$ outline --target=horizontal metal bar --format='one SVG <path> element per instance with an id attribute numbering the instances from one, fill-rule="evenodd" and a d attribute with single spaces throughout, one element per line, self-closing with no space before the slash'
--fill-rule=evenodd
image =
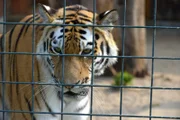
<path id="1" fill-rule="evenodd" d="M 126 86 L 120 85 L 122 86 L 106 85 L 98 85 L 94 84 L 86 85 L 68 84 L 60 83 L 45 83 L 32 81 L 28 82 L 19 82 L 13 81 L 15 82 L 5 80 L 5 77 L 1 82 L 0 80 L 0 85 L 3 84 L 21 84 L 40 85 L 54 85 L 65 86 L 69 85 L 80 86 L 85 86 L 95 88 L 95 87 L 104 88 L 114 88 L 122 90 L 124 87 L 124 89 L 128 88 L 133 89 L 141 89 L 160 90 L 180 90 L 180 88 L 174 87 L 165 87 L 149 85 L 150 86 Z M 175 29 L 179 30 L 180 28 L 180 26 L 156 26 L 156 24 L 155 24 L 151 26 L 142 26 L 122 25 L 114 25 L 110 26 L 106 25 L 99 25 L 93 24 L 95 25 L 74 24 L 68 25 L 70 24 L 64 24 L 38 23 L 34 23 L 35 21 L 33 23 L 19 22 L 10 22 L 2 21 L 4 22 L 0 22 L 0 24 L 7 25 L 31 25 L 50 26 L 60 26 L 64 27 L 69 26 L 78 26 L 97 27 L 106 27 L 125 28 L 138 28 L 157 29 Z M 17 113 L 24 113 L 43 114 L 51 114 L 70 115 L 80 115 L 89 116 L 108 117 L 121 117 L 140 118 L 152 118 L 171 119 L 180 119 L 180 116 L 153 116 L 152 117 L 151 112 L 150 113 L 149 116 L 144 116 L 127 114 L 125 115 L 120 113 L 118 114 L 96 114 L 92 113 L 88 114 L 74 113 L 54 112 L 38 112 L 34 111 L 34 106 L 32 110 L 32 111 L 9 110 L 0 110 L 0 112 Z M 180 60 L 180 57 L 173 57 L 161 56 L 163 57 L 157 56 L 158 57 L 151 55 L 153 56 L 125 56 L 124 54 L 121 56 L 103 56 L 89 55 L 69 54 L 58 54 L 60 55 L 50 54 L 33 53 L 27 52 L 0 52 L 0 55 L 16 54 L 17 55 L 30 55 L 35 56 L 33 55 L 58 56 L 63 56 L 61 57 L 68 56 L 87 57 L 103 57 L 116 58 L 120 58 L 124 59 L 124 58 L 128 59 L 132 58 L 137 59 L 149 59 L 156 60 L 154 59 L 161 60 Z M 151 94 L 150 99 L 151 103 L 150 104 L 150 111 L 151 111 L 152 107 L 152 104 L 151 106 L 153 96 Z M 154 42 L 152 47 L 153 49 L 154 47 Z M 153 80 L 153 75 L 151 72 L 151 74 Z M 92 104 L 91 106 L 91 111 L 92 109 Z M 121 107 L 122 109 L 122 105 L 118 107 Z M 156 16 L 156 13 L 153 15 Z M 153 37 L 156 38 L 156 36 Z M 122 101 L 122 96 L 121 99 Z"/>
<path id="2" fill-rule="evenodd" d="M 62 115 L 60 114 L 67 115 L 76 115 L 87 116 L 91 116 L 89 115 L 93 116 L 97 116 L 108 117 L 119 117 L 119 116 L 123 117 L 138 118 L 156 118 L 171 119 L 180 119 L 180 116 L 175 117 L 173 116 L 174 117 L 168 116 L 145 116 L 133 115 L 129 115 L 125 114 L 127 115 L 121 114 L 123 115 L 117 114 L 93 114 L 95 113 L 89 114 L 76 113 L 72 113 L 58 112 L 42 112 L 28 111 L 13 110 L 0 110 L 0 112 L 16 113 L 24 113 L 39 114 L 58 114 Z"/>
<path id="3" fill-rule="evenodd" d="M 66 85 L 75 86 L 79 86 L 94 87 L 100 87 L 109 88 L 107 87 L 112 88 L 126 88 L 141 89 L 149 89 L 160 90 L 164 89 L 162 90 L 180 90 L 180 88 L 174 87 L 158 87 L 152 86 L 154 87 L 148 86 L 126 86 L 120 85 L 122 86 L 107 85 L 99 85 L 95 84 L 85 85 L 79 84 L 81 85 L 73 84 L 69 84 L 59 83 L 61 84 L 57 83 L 47 83 L 31 82 L 15 82 L 9 81 L 5 80 L 7 81 L 0 81 L 0 84 L 3 84 L 1 83 L 6 84 L 28 84 L 33 85 L 31 84 L 36 85 L 53 85 L 68 86 Z"/>
<path id="4" fill-rule="evenodd" d="M 123 28 L 144 28 L 155 29 L 153 28 L 160 29 L 180 29 L 180 26 L 175 26 L 177 27 L 171 26 L 137 26 L 123 25 L 111 25 L 113 26 L 105 25 L 91 25 L 77 24 L 52 24 L 48 23 L 50 24 L 46 23 L 32 23 L 18 22 L 0 22 L 0 24 L 9 25 L 34 25 L 49 26 L 81 26 L 96 27 L 108 27 Z"/>
<path id="5" fill-rule="evenodd" d="M 72 54 L 49 54 L 37 53 L 23 52 L 0 52 L 0 54 L 8 54 L 6 55 L 10 54 L 23 55 L 40 55 L 45 56 L 43 55 L 48 56 L 46 55 L 55 56 L 70 56 L 85 57 L 102 57 L 117 58 L 127 58 L 142 59 L 155 59 L 170 60 L 180 60 L 180 57 L 159 57 L 153 56 L 155 57 L 149 56 L 107 56 L 101 55 L 103 56 L 93 55 L 86 55 Z"/>

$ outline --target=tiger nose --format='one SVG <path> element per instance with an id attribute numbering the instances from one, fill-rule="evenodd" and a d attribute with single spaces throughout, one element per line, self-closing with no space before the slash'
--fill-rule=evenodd
<path id="1" fill-rule="evenodd" d="M 65 86 L 66 89 L 70 90 L 75 86 L 69 85 Z"/>

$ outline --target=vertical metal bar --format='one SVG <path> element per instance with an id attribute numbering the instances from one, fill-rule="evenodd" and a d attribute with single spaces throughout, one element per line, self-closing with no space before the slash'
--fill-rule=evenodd
<path id="1" fill-rule="evenodd" d="M 35 56 L 32 54 L 32 85 L 31 83 L 32 87 L 32 108 L 31 113 L 32 111 L 31 118 L 33 120 L 34 120 L 33 116 L 34 112 L 34 91 L 35 93 L 34 88 L 34 62 L 35 64 L 34 60 Z M 35 20 L 35 6 L 36 8 L 35 4 L 36 2 L 37 1 L 33 0 L 33 11 L 32 9 L 33 15 L 33 24 L 32 39 L 32 53 L 34 53 L 35 51 L 35 24 L 34 26 Z"/>
<path id="2" fill-rule="evenodd" d="M 122 65 L 121 71 L 122 75 L 121 73 L 120 89 L 120 114 L 119 119 L 122 120 L 122 112 L 123 98 L 123 86 L 124 72 L 124 58 L 122 58 L 122 60 L 121 67 Z M 124 49 L 125 45 L 124 47 L 125 35 L 125 28 L 123 27 L 122 30 L 122 56 L 124 56 L 125 51 Z M 124 8 L 123 12 L 124 10 L 123 15 L 123 25 L 124 27 L 126 24 L 126 0 L 124 0 Z"/>
<path id="3" fill-rule="evenodd" d="M 150 106 L 149 111 L 149 120 L 151 120 L 152 112 L 152 103 L 153 91 L 153 87 L 152 89 L 154 82 L 154 57 L 153 59 L 154 55 L 155 50 L 154 52 L 154 46 L 156 38 L 156 28 L 153 28 L 153 33 L 152 48 L 152 64 L 151 69 L 152 67 L 151 72 L 151 84 L 150 88 L 151 86 L 150 91 L 150 104 L 149 108 Z M 154 16 L 153 20 L 154 26 L 156 26 L 156 22 L 157 8 L 157 0 L 154 0 L 154 15 L 152 16 Z"/>
<path id="4" fill-rule="evenodd" d="M 63 107 L 64 93 L 63 95 L 64 91 L 64 73 L 65 71 L 64 66 L 65 60 L 65 56 L 62 56 L 62 79 L 61 77 L 62 81 L 61 79 L 62 83 L 61 81 L 62 89 L 61 88 L 62 92 L 61 90 L 62 95 L 61 108 L 61 120 L 63 120 L 63 114 L 64 116 L 63 111 Z M 66 0 L 64 0 L 63 7 L 64 11 L 63 12 L 63 40 L 62 53 L 65 54 L 65 25 L 64 27 L 65 23 L 66 11 L 65 7 L 66 9 Z"/>
<path id="5" fill-rule="evenodd" d="M 94 72 L 93 74 L 94 68 L 94 45 L 95 37 L 94 33 L 95 35 L 95 30 L 94 26 L 92 28 L 93 32 L 92 30 L 93 38 L 92 36 L 93 42 L 93 51 L 92 64 L 91 79 L 91 90 L 90 94 L 91 92 L 90 99 L 90 112 L 89 117 L 90 115 L 90 120 L 92 120 L 93 115 L 92 117 L 93 108 L 92 110 L 93 104 L 93 92 L 94 78 Z M 93 25 L 96 25 L 95 24 L 96 15 L 95 17 L 96 10 L 96 0 L 93 0 Z"/>
<path id="6" fill-rule="evenodd" d="M 4 21 L 3 26 L 3 37 L 2 44 L 3 50 L 2 48 L 3 52 L 2 50 L 3 53 L 2 58 L 2 63 L 4 64 L 1 64 L 2 66 L 1 65 L 2 69 L 2 82 L 3 80 L 2 87 L 2 107 L 3 113 L 2 120 L 6 120 L 7 118 L 5 116 L 5 111 L 4 113 L 5 107 L 5 87 L 6 83 L 5 85 L 6 78 L 6 74 L 5 70 L 6 71 L 5 67 L 6 65 L 6 61 L 5 63 L 6 59 L 5 61 L 6 58 L 5 57 L 6 53 L 5 55 L 6 51 L 6 41 L 5 43 L 6 39 L 5 35 L 6 31 L 6 24 L 4 24 L 6 21 L 6 0 L 3 0 L 3 7 L 4 5 L 3 12 L 3 23 Z"/>

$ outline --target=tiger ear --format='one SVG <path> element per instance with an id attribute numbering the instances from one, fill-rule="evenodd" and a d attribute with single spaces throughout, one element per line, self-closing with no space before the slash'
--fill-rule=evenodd
<path id="1" fill-rule="evenodd" d="M 98 15 L 96 19 L 97 19 L 97 24 L 100 25 L 106 25 L 110 27 L 101 27 L 104 29 L 110 31 L 114 28 L 110 26 L 116 25 L 114 24 L 118 21 L 119 17 L 117 10 L 113 9 L 114 10 L 106 11 Z"/>
<path id="2" fill-rule="evenodd" d="M 53 14 L 57 12 L 56 10 L 46 5 L 38 3 L 38 11 L 41 17 L 43 18 L 44 22 L 46 22 L 50 23 L 54 20 L 52 16 Z"/>

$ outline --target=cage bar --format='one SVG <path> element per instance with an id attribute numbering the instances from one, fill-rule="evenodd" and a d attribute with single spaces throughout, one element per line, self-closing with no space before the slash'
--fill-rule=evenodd
<path id="1" fill-rule="evenodd" d="M 65 54 L 64 43 L 62 51 L 64 53 L 60 55 L 48 54 L 39 54 L 35 53 L 35 38 L 36 34 L 35 27 L 36 25 L 51 26 L 59 26 L 56 24 L 52 24 L 42 23 L 40 24 L 35 22 L 36 1 L 34 0 L 33 1 L 33 7 L 32 11 L 33 15 L 33 22 L 31 23 L 19 22 L 7 22 L 6 19 L 6 14 L 7 7 L 6 9 L 7 4 L 6 0 L 3 0 L 3 16 L 4 20 L 0 24 L 3 24 L 3 34 L 7 33 L 6 32 L 6 25 L 33 25 L 33 29 L 32 34 L 33 37 L 32 42 L 32 52 L 6 52 L 5 47 L 6 46 L 5 41 L 5 37 L 4 35 L 1 44 L 3 45 L 3 49 L 0 53 L 2 57 L 2 79 L 0 83 L 2 87 L 2 110 L 0 110 L 3 114 L 3 116 L 2 120 L 6 120 L 5 115 L 7 113 L 30 113 L 33 120 L 33 114 L 56 114 L 61 115 L 61 120 L 63 120 L 63 116 L 67 115 L 82 116 L 89 116 L 90 120 L 94 120 L 93 119 L 94 116 L 103 117 L 117 117 L 120 119 L 118 120 L 123 120 L 123 118 L 146 118 L 150 120 L 154 118 L 169 119 L 180 119 L 180 115 L 179 117 L 171 116 L 153 116 L 152 113 L 153 90 L 176 90 L 180 91 L 180 88 L 170 87 L 158 87 L 154 86 L 154 62 L 156 59 L 161 60 L 173 60 L 180 61 L 180 57 L 165 57 L 155 56 L 155 47 L 154 47 L 156 39 L 156 30 L 159 29 L 174 29 L 179 30 L 180 26 L 157 26 L 156 20 L 157 12 L 157 0 L 153 0 L 154 4 L 153 11 L 154 9 L 153 17 L 154 15 L 153 21 L 153 25 L 151 26 L 136 26 L 126 25 L 126 11 L 127 7 L 126 4 L 126 0 L 124 0 L 123 20 L 123 24 L 121 25 L 117 25 L 111 26 L 117 28 L 122 28 L 122 56 L 102 56 L 88 55 L 84 55 L 82 56 L 88 57 L 92 57 L 92 61 L 93 61 L 94 57 L 109 57 L 114 58 L 114 57 L 123 59 L 122 60 L 121 66 L 122 64 L 121 71 L 123 74 L 124 70 L 124 59 L 132 58 L 135 59 L 147 59 L 151 60 L 152 64 L 151 65 L 151 82 L 150 86 L 124 86 L 122 85 L 124 76 L 125 75 L 121 74 L 121 86 L 105 85 L 95 85 L 94 82 L 94 77 L 93 73 L 92 71 L 91 77 L 91 84 L 89 85 L 78 85 L 70 84 L 58 83 L 58 85 L 62 86 L 62 93 L 63 91 L 64 93 L 64 88 L 63 86 L 69 85 L 80 86 L 89 86 L 91 90 L 90 96 L 90 113 L 88 114 L 72 113 L 67 113 L 63 111 L 63 100 L 61 103 L 61 112 L 38 112 L 34 111 L 34 95 L 35 93 L 34 88 L 35 90 L 34 85 L 56 85 L 56 83 L 43 83 L 35 82 L 34 79 L 34 62 L 35 64 L 34 57 L 35 57 L 39 55 L 43 55 L 58 56 L 62 57 L 62 81 L 64 81 L 64 74 L 65 70 L 64 65 L 65 61 L 65 57 L 70 56 L 75 56 L 79 57 L 82 55 L 76 54 Z M 151 29 L 153 30 L 152 47 L 152 56 L 126 56 L 125 53 L 125 38 L 126 34 L 125 30 L 131 28 L 142 28 Z M 31 111 L 9 110 L 5 109 L 5 85 L 7 84 L 28 84 L 32 86 L 32 109 Z M 8 54 L 21 55 L 31 55 L 32 57 L 32 81 L 30 82 L 13 82 L 9 80 L 6 80 L 5 73 L 6 75 L 6 70 L 5 66 L 6 62 L 5 59 L 6 55 L 10 55 Z M 120 99 L 119 114 L 97 114 L 93 113 L 93 89 L 97 87 L 100 87 L 105 88 L 110 87 L 115 88 L 119 88 L 120 90 Z M 147 116 L 131 115 L 124 115 L 123 112 L 123 90 L 128 88 L 132 88 L 147 89 L 150 91 L 149 101 L 149 115 Z M 94 28 L 97 27 L 109 27 L 106 25 L 96 25 L 95 22 L 96 4 L 96 0 L 93 0 L 93 13 L 94 11 L 93 25 L 84 25 L 80 24 L 72 25 L 65 24 L 65 19 L 66 9 L 65 11 L 66 4 L 66 0 L 64 0 L 63 5 L 64 11 L 63 28 L 63 33 L 65 33 L 65 27 L 68 26 L 83 26 L 92 27 L 93 29 L 93 41 L 95 40 L 94 35 L 95 33 Z M 92 62 L 92 70 L 93 72 L 94 66 L 94 65 Z M 65 36 L 63 36 L 63 41 L 65 41 Z M 62 99 L 63 99 L 63 94 L 61 95 Z M 94 48 L 94 44 L 93 42 L 93 46 Z"/>

